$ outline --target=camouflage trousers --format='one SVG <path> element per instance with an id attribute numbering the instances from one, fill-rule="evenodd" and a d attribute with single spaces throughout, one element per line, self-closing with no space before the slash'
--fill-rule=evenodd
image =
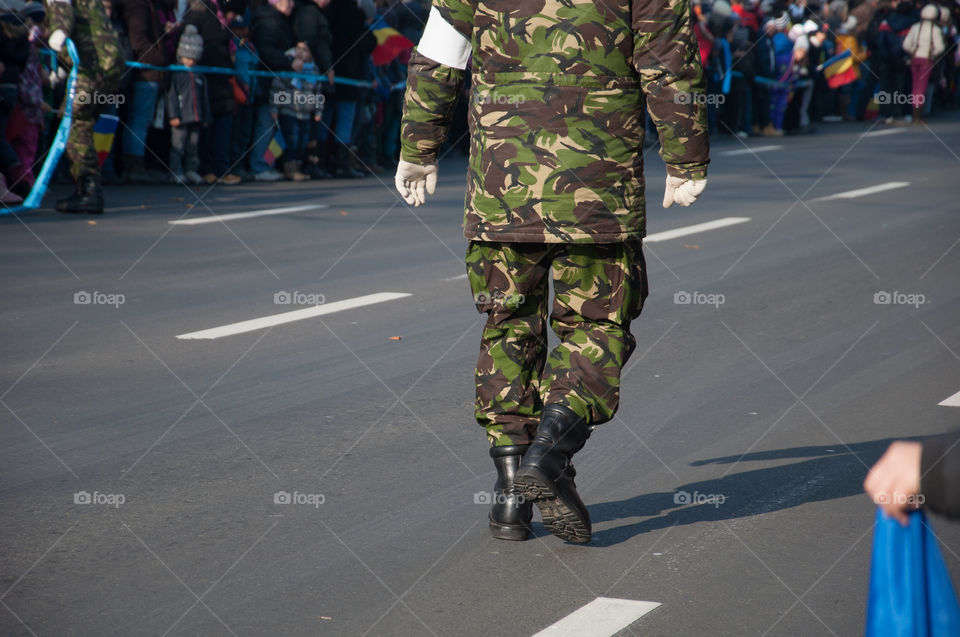
<path id="1" fill-rule="evenodd" d="M 95 147 L 93 130 L 99 116 L 120 103 L 122 98 L 117 94 L 124 71 L 124 62 L 116 34 L 111 31 L 89 41 L 84 38 L 77 41 L 81 62 L 77 75 L 76 91 L 73 106 L 72 122 L 65 150 L 70 162 L 71 173 L 75 180 L 86 175 L 100 175 L 100 169 L 98 155 Z"/>
<path id="2" fill-rule="evenodd" d="M 562 404 L 581 416 L 591 426 L 611 420 L 618 407 L 621 370 L 637 344 L 630 331 L 630 322 L 640 315 L 648 290 L 642 244 L 640 240 L 620 243 L 577 244 L 470 242 L 466 257 L 467 273 L 478 311 L 487 314 L 477 366 L 475 415 L 492 445 L 501 446 L 530 443 L 536 431 L 543 405 Z M 550 324 L 560 343 L 548 353 L 547 331 L 548 310 Z M 554 294 L 550 311 L 550 282 L 552 278 Z"/>

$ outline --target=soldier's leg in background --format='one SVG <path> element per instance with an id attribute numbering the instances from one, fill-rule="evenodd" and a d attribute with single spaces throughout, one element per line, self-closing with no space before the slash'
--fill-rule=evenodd
<path id="1" fill-rule="evenodd" d="M 635 347 L 635 340 L 630 331 L 630 322 L 640 315 L 647 292 L 646 271 L 641 242 L 635 241 L 615 244 L 580 244 L 568 245 L 554 257 L 554 298 L 551 326 L 562 342 L 549 353 L 540 388 L 543 405 L 557 404 L 565 406 L 591 426 L 611 420 L 619 405 L 619 382 L 622 369 Z"/>
<path id="2" fill-rule="evenodd" d="M 94 144 L 93 129 L 97 119 L 99 110 L 96 101 L 100 90 L 95 77 L 85 74 L 82 70 L 77 74 L 76 93 L 73 105 L 72 122 L 66 146 L 66 152 L 71 164 L 70 171 L 75 180 L 79 180 L 83 176 L 100 176 L 99 163 Z"/>
<path id="3" fill-rule="evenodd" d="M 478 311 L 487 314 L 476 371 L 476 393 L 475 414 L 478 423 L 485 427 L 489 441 L 496 447 L 528 444 L 536 431 L 541 409 L 538 388 L 547 348 L 546 333 L 547 300 L 549 292 L 547 275 L 550 264 L 550 244 L 523 244 L 470 241 L 466 256 L 468 278 Z"/>

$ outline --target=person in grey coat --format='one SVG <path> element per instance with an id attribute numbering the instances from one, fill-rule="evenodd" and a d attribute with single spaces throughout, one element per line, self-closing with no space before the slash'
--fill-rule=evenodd
<path id="1" fill-rule="evenodd" d="M 179 183 L 189 182 L 195 184 L 204 183 L 197 170 L 199 165 L 198 149 L 200 129 L 212 120 L 207 89 L 206 78 L 201 74 L 190 71 L 177 71 L 172 74 L 170 87 L 166 97 L 167 117 L 171 126 L 170 170 L 173 174 L 172 181 Z M 203 48 L 203 41 L 195 26 L 187 25 L 180 39 L 177 49 L 177 59 L 182 66 L 193 67 L 202 56 Z"/>

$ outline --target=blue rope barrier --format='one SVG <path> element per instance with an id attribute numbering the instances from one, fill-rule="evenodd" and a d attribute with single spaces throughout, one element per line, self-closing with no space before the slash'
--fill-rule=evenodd
<path id="1" fill-rule="evenodd" d="M 262 77 L 292 79 L 303 79 L 327 84 L 328 80 L 325 75 L 310 74 L 287 71 L 248 70 L 240 71 L 227 67 L 196 66 L 188 67 L 181 65 L 158 66 L 134 61 L 126 61 L 125 63 L 128 67 L 166 72 L 177 71 L 185 71 L 197 73 L 228 75 L 236 75 L 241 74 Z M 335 77 L 335 85 L 339 84 L 364 88 L 373 88 L 373 82 L 341 77 Z M 403 81 L 391 86 L 392 90 L 405 88 L 407 82 Z"/>

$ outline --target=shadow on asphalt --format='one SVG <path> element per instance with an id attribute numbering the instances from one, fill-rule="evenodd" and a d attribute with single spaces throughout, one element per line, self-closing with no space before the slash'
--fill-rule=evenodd
<path id="1" fill-rule="evenodd" d="M 808 458 L 802 461 L 724 475 L 720 470 L 720 477 L 686 484 L 671 492 L 642 494 L 625 500 L 607 502 L 587 506 L 593 523 L 629 518 L 646 517 L 643 521 L 595 531 L 590 546 L 599 547 L 619 544 L 637 535 L 673 526 L 747 517 L 794 507 L 802 504 L 863 494 L 862 483 L 869 469 L 896 438 L 842 445 L 809 446 L 694 461 L 691 466 L 738 464 L 738 469 L 744 462 Z"/>

